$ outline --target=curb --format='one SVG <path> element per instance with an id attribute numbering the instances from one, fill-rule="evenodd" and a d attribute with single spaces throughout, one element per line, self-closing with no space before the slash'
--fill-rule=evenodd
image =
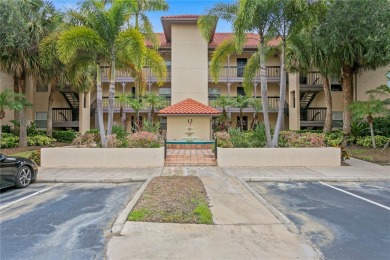
<path id="1" fill-rule="evenodd" d="M 137 192 L 115 220 L 113 226 L 112 224 L 111 233 L 114 235 L 119 235 L 123 228 L 126 221 L 127 221 L 127 217 L 130 212 L 137 202 L 143 193 L 146 188 L 149 184 L 153 178 L 154 177 L 149 177 Z"/>
<path id="2" fill-rule="evenodd" d="M 243 177 L 242 179 L 246 182 L 321 182 L 319 181 L 328 182 L 373 182 L 390 181 L 390 177 Z"/>
<path id="3" fill-rule="evenodd" d="M 54 179 L 48 180 L 36 180 L 36 183 L 122 183 L 139 182 L 143 182 L 148 180 L 148 178 L 118 178 L 112 179 L 114 178 L 101 178 L 97 179 L 85 178 L 63 178 L 59 177 Z"/>
<path id="4" fill-rule="evenodd" d="M 272 214 L 294 234 L 300 234 L 300 233 L 296 226 L 281 212 L 277 209 L 265 199 L 250 187 L 243 178 L 237 178 L 243 186 L 244 185 L 247 190 L 261 203 L 269 210 Z"/>

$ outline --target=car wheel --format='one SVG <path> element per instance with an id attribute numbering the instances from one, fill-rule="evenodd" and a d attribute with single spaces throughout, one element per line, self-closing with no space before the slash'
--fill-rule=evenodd
<path id="1" fill-rule="evenodd" d="M 31 182 L 32 176 L 32 174 L 31 169 L 27 166 L 22 166 L 19 170 L 16 176 L 16 187 L 21 188 L 27 187 Z"/>

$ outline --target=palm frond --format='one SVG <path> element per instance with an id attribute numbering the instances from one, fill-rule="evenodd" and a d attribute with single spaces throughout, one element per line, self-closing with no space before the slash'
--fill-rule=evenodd
<path id="1" fill-rule="evenodd" d="M 260 59 L 261 53 L 262 52 L 258 51 L 252 55 L 248 61 L 245 67 L 244 72 L 244 78 L 243 85 L 245 93 L 248 95 L 252 93 L 254 85 L 253 84 L 253 80 L 256 74 L 256 73 L 260 68 Z"/>
<path id="2" fill-rule="evenodd" d="M 147 51 L 147 47 L 145 45 L 145 40 L 142 34 L 137 30 L 131 28 L 121 32 L 118 36 L 116 40 L 116 49 L 121 51 L 127 58 L 131 60 L 134 64 L 137 70 L 141 70 L 145 63 L 144 57 Z"/>
<path id="3" fill-rule="evenodd" d="M 215 50 L 213 53 L 212 58 L 210 64 L 210 73 L 212 78 L 215 83 L 217 83 L 219 79 L 219 73 L 229 55 L 235 52 L 236 48 L 234 39 L 228 39 L 230 40 L 226 40 L 219 45 Z"/>
<path id="4" fill-rule="evenodd" d="M 145 55 L 146 61 L 146 65 L 147 63 L 149 67 L 156 76 L 158 85 L 161 86 L 165 83 L 165 80 L 167 76 L 167 70 L 166 66 L 165 61 L 161 55 L 156 51 L 153 49 L 147 49 L 146 56 Z"/>

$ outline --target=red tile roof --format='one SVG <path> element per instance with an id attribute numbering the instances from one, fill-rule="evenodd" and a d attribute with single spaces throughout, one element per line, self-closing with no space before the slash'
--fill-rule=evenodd
<path id="1" fill-rule="evenodd" d="M 160 114 L 167 114 L 178 115 L 189 114 L 206 115 L 210 114 L 213 115 L 217 115 L 221 113 L 219 111 L 215 109 L 190 98 L 189 98 L 170 106 L 163 109 L 158 112 Z"/>
<path id="2" fill-rule="evenodd" d="M 221 44 L 224 40 L 231 39 L 229 38 L 233 37 L 233 33 L 215 33 L 214 37 L 212 42 L 209 43 L 209 47 L 216 47 Z M 247 36 L 247 41 L 245 45 L 245 48 L 254 48 L 258 47 L 259 43 L 259 35 L 254 33 L 248 33 Z M 159 43 L 160 48 L 169 47 L 171 46 L 170 43 L 167 43 L 164 33 L 156 33 Z M 277 39 L 273 39 L 268 42 L 269 46 L 276 46 L 281 42 Z"/>

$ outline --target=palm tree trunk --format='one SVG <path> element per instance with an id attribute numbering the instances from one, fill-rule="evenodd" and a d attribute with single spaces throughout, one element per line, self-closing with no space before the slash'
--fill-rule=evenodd
<path id="1" fill-rule="evenodd" d="M 114 111 L 115 91 L 115 62 L 112 58 L 111 65 L 110 85 L 109 88 L 109 103 L 108 116 L 107 131 L 107 135 L 111 135 L 112 133 L 113 117 Z"/>
<path id="2" fill-rule="evenodd" d="M 56 80 L 52 80 L 49 85 L 49 94 L 48 105 L 47 120 L 46 131 L 46 135 L 52 137 L 52 125 L 53 113 L 52 111 L 54 99 L 54 95 L 56 91 L 55 88 L 56 84 Z"/>
<path id="3" fill-rule="evenodd" d="M 384 146 L 382 150 L 380 151 L 383 152 L 389 147 L 390 143 L 390 138 Z"/>
<path id="4" fill-rule="evenodd" d="M 349 107 L 352 101 L 352 85 L 353 75 L 352 68 L 348 66 L 344 65 L 343 67 L 342 65 L 342 76 L 343 98 L 344 107 L 343 112 L 343 128 L 344 136 L 347 138 L 351 131 L 351 127 L 352 113 L 349 109 Z"/>
<path id="5" fill-rule="evenodd" d="M 99 125 L 100 135 L 101 139 L 102 147 L 107 147 L 107 141 L 106 137 L 105 132 L 103 117 L 103 106 L 102 95 L 101 76 L 101 72 L 100 63 L 97 63 L 97 77 L 96 81 L 97 85 L 97 101 L 96 99 L 97 105 L 98 121 Z"/>
<path id="6" fill-rule="evenodd" d="M 332 131 L 332 99 L 330 86 L 328 77 L 322 75 L 323 86 L 325 98 L 326 106 L 326 114 L 324 127 L 323 132 L 326 133 Z"/>
<path id="7" fill-rule="evenodd" d="M 275 130 L 272 142 L 272 147 L 276 147 L 278 146 L 279 134 L 283 123 L 284 117 L 285 98 L 286 90 L 286 81 L 285 60 L 285 52 L 286 44 L 283 40 L 282 49 L 281 61 L 280 70 L 281 75 L 280 80 L 280 90 L 279 105 L 277 121 L 276 123 Z"/>
<path id="8" fill-rule="evenodd" d="M 20 123 L 19 129 L 20 133 L 19 134 L 19 147 L 26 147 L 27 145 L 27 128 L 25 115 L 26 113 L 26 108 L 25 106 L 20 110 L 19 115 L 19 125 Z M 23 74 L 18 80 L 18 88 L 19 94 L 25 95 L 25 88 L 26 80 L 26 76 Z"/>
<path id="9" fill-rule="evenodd" d="M 271 129 L 269 120 L 268 105 L 268 98 L 267 94 L 268 90 L 267 83 L 267 74 L 265 60 L 265 49 L 264 36 L 260 34 L 260 52 L 261 50 L 260 59 L 260 75 L 261 93 L 262 101 L 263 115 L 265 128 L 266 138 L 266 143 L 267 147 L 271 147 L 272 144 L 271 139 Z"/>
<path id="10" fill-rule="evenodd" d="M 370 120 L 369 123 L 371 138 L 373 148 L 375 149 L 376 147 L 375 137 L 373 124 L 373 120 Z"/>

